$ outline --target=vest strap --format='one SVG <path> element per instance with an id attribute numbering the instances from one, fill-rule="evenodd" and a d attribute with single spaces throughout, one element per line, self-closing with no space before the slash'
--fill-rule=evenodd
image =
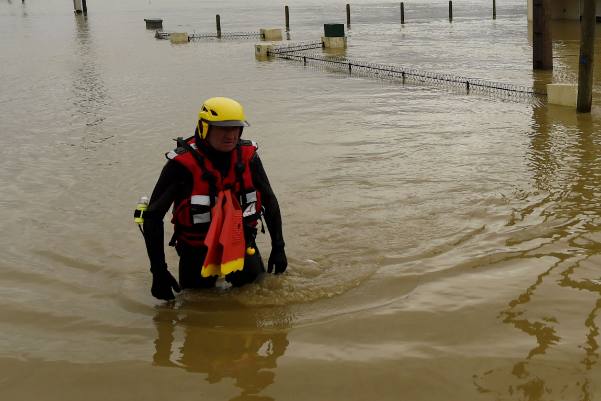
<path id="1" fill-rule="evenodd" d="M 239 140 L 236 146 L 237 158 L 237 162 L 233 165 L 236 173 L 238 183 L 239 182 L 241 197 L 244 205 L 247 201 L 246 192 L 244 183 L 243 174 L 246 170 L 246 165 L 242 161 L 242 153 L 240 141 Z"/>
<path id="2" fill-rule="evenodd" d="M 216 186 L 217 178 L 213 172 L 209 171 L 206 167 L 204 163 L 204 157 L 187 143 L 182 137 L 178 137 L 176 141 L 177 141 L 178 145 L 188 151 L 195 159 L 197 163 L 202 170 L 201 179 L 209 184 L 209 188 L 210 204 L 211 208 L 215 206 L 216 190 Z"/>

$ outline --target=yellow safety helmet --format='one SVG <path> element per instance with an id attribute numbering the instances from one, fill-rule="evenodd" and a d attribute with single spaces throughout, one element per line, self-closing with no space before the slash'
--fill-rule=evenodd
<path id="1" fill-rule="evenodd" d="M 229 127 L 233 126 L 240 127 L 247 127 L 251 125 L 246 120 L 242 106 L 237 102 L 231 99 L 223 97 L 214 97 L 205 101 L 198 115 L 198 128 L 199 134 L 202 139 L 205 139 L 208 133 L 210 125 L 217 126 L 224 126 Z"/>

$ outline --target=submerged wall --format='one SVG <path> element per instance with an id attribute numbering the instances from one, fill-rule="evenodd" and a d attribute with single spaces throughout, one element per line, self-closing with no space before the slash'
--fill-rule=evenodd
<path id="1" fill-rule="evenodd" d="M 579 19 L 580 15 L 580 4 L 579 0 L 551 0 L 551 11 L 553 19 Z"/>
<path id="2" fill-rule="evenodd" d="M 551 7 L 552 19 L 572 19 L 576 20 L 580 18 L 580 0 L 551 0 Z M 533 8 L 533 0 L 527 0 L 527 10 L 528 20 L 532 22 L 533 16 L 532 12 Z M 597 0 L 597 17 L 601 16 L 601 0 Z"/>

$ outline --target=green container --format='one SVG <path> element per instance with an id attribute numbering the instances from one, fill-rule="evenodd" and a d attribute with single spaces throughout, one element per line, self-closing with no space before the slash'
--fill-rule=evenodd
<path id="1" fill-rule="evenodd" d="M 325 37 L 343 37 L 345 36 L 344 29 L 344 24 L 324 24 L 324 31 Z"/>

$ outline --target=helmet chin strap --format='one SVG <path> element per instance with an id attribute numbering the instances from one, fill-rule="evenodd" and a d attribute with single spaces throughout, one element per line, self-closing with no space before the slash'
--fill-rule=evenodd
<path id="1" fill-rule="evenodd" d="M 206 135 L 202 135 L 202 123 L 199 121 L 197 125 L 197 129 L 194 136 L 195 138 L 195 142 L 200 143 L 202 139 L 202 141 L 208 145 L 209 145 L 205 138 L 207 138 L 209 133 L 210 125 L 207 124 L 207 133 Z"/>

